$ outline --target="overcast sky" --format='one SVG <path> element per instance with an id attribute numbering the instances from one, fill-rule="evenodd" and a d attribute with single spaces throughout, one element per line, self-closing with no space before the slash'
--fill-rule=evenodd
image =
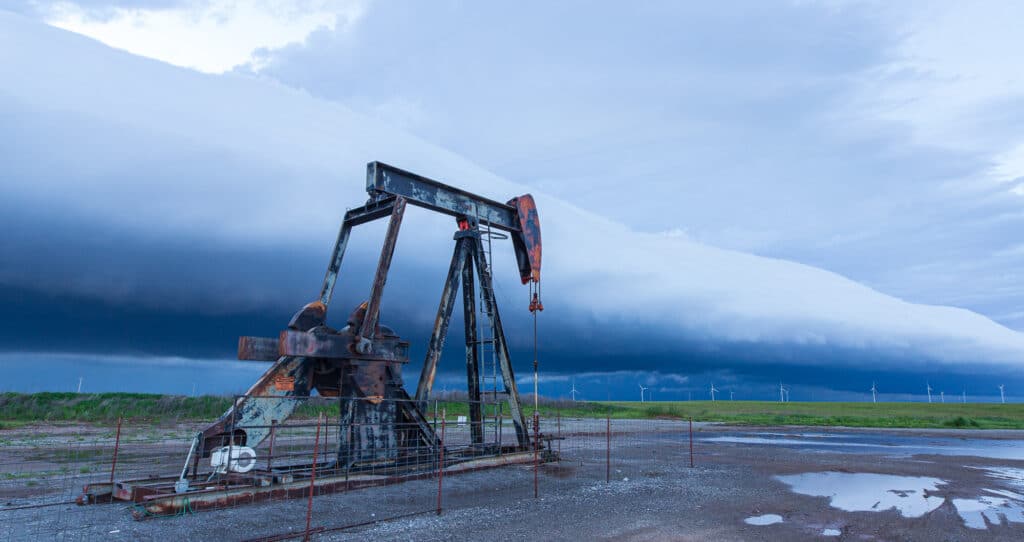
<path id="1" fill-rule="evenodd" d="M 0 282 L 9 298 L 25 300 L 37 291 L 130 310 L 182 315 L 180 329 L 195 312 L 227 314 L 302 306 L 319 279 L 340 210 L 360 203 L 359 163 L 378 159 L 439 175 L 473 171 L 474 179 L 445 179 L 501 199 L 527 188 L 550 202 L 540 213 L 551 236 L 549 287 L 569 315 L 590 325 L 569 325 L 551 314 L 550 328 L 583 335 L 610 324 L 620 331 L 608 342 L 622 344 L 653 323 L 683 346 L 636 368 L 674 373 L 720 369 L 754 374 L 770 365 L 829 359 L 825 364 L 895 371 L 909 359 L 1006 368 L 1021 378 L 1020 335 L 949 308 L 929 310 L 897 301 L 966 309 L 1014 330 L 1024 330 L 1024 239 L 1024 40 L 1015 23 L 1024 19 L 1021 3 L 827 2 L 647 3 L 625 10 L 617 3 L 519 3 L 513 8 L 470 2 L 310 1 L 248 2 L 17 2 L 5 25 L 27 31 L 9 38 L 0 104 L 13 129 L 4 134 L 12 181 L 7 187 L 7 228 L 32 233 L 7 240 Z M 80 33 L 118 49 L 190 70 L 128 60 L 101 47 L 54 43 L 38 22 Z M 71 50 L 87 65 L 76 78 L 31 66 L 31 57 L 65 68 Z M 401 310 L 411 322 L 430 319 L 433 290 Z M 627 351 L 608 345 L 576 356 L 634 364 Z M 217 214 L 214 202 L 246 204 L 274 215 Z M 408 248 L 419 272 L 448 257 Z M 144 279 L 184 277 L 191 289 L 147 284 Z M 367 241 L 353 265 L 372 263 L 373 242 Z M 122 207 L 146 201 L 145 223 Z M 40 246 L 62 249 L 71 271 Z M 622 267 L 626 256 L 650 260 L 638 269 Z M 290 245 L 289 265 L 274 255 Z M 440 234 L 449 225 L 422 219 Z M 143 353 L 155 347 L 144 341 L 131 347 Z M 287 232 L 303 219 L 305 232 Z M 520 295 L 509 282 L 509 300 Z"/>

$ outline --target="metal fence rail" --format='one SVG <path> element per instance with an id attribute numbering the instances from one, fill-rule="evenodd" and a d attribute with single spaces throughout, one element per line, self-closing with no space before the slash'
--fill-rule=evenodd
<path id="1" fill-rule="evenodd" d="M 217 472 L 210 459 L 189 456 L 193 438 L 202 426 L 195 423 L 153 425 L 143 420 L 122 420 L 109 424 L 38 424 L 0 431 L 0 540 L 70 540 L 167 538 L 217 538 L 223 540 L 276 540 L 324 537 L 331 533 L 365 529 L 381 522 L 464 509 L 479 509 L 483 518 L 489 507 L 507 506 L 550 495 L 583 491 L 588 487 L 661 476 L 659 462 L 689 463 L 692 458 L 687 420 L 625 420 L 563 417 L 558 411 L 539 411 L 531 436 L 536 448 L 517 449 L 511 422 L 489 403 L 483 411 L 496 413 L 483 421 L 483 440 L 475 437 L 461 405 L 428 404 L 429 421 L 440 438 L 436 447 L 412 441 L 377 450 L 376 460 L 362 460 L 352 446 L 354 434 L 371 434 L 380 428 L 371 423 L 343 423 L 340 399 L 317 398 L 298 410 L 299 415 L 266 427 L 271 436 L 254 448 L 252 456 L 238 457 L 238 471 Z M 175 482 L 187 481 L 187 492 L 176 492 Z"/>

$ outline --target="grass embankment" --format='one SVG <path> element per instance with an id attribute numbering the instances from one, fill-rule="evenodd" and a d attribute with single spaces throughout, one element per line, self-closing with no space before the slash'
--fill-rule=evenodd
<path id="1" fill-rule="evenodd" d="M 728 401 L 658 402 L 593 402 L 543 401 L 540 408 L 545 416 L 584 417 L 627 419 L 675 418 L 749 425 L 794 425 L 872 427 L 1013 429 L 1024 429 L 1024 404 L 967 403 L 824 403 Z M 233 397 L 209 396 L 191 397 L 125 393 L 78 394 L 72 393 L 40 393 L 34 394 L 2 393 L 0 397 L 0 428 L 43 422 L 111 422 L 122 416 L 127 419 L 166 422 L 216 419 L 228 409 Z M 302 404 L 296 416 L 314 418 L 320 411 L 335 416 L 337 406 L 324 399 L 313 398 Z M 445 409 L 449 418 L 468 414 L 468 405 L 458 402 L 445 402 L 438 405 Z M 533 409 L 527 404 L 524 408 L 528 414 Z"/>
<path id="2" fill-rule="evenodd" d="M 788 425 L 911 428 L 1024 429 L 1024 404 L 966 403 L 910 403 L 816 402 L 700 401 L 678 402 L 573 402 L 562 401 L 541 404 L 540 409 L 546 416 L 558 412 L 564 417 L 610 417 L 616 419 L 691 418 L 695 421 L 722 422 L 740 425 L 760 425 L 773 426 Z M 448 415 L 467 415 L 468 409 L 464 403 L 448 403 Z M 523 407 L 527 413 L 532 412 L 532 407 L 528 405 Z"/>
<path id="3" fill-rule="evenodd" d="M 0 429 L 41 422 L 86 422 L 105 423 L 115 421 L 120 417 L 130 420 L 142 420 L 158 422 L 167 422 L 217 419 L 229 408 L 234 398 L 230 396 L 206 396 L 192 397 L 134 393 L 108 393 L 86 394 L 49 392 L 29 394 L 7 392 L 0 394 Z M 302 417 L 315 417 L 319 411 L 329 412 L 327 401 L 314 398 L 302 404 L 296 414 Z"/>

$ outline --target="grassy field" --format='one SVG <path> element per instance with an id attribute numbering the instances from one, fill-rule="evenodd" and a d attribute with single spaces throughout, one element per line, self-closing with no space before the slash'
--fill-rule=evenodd
<path id="1" fill-rule="evenodd" d="M 563 417 L 662 418 L 675 418 L 749 425 L 794 425 L 872 427 L 1010 429 L 1024 429 L 1024 404 L 961 403 L 825 403 L 729 401 L 657 402 L 592 402 L 544 401 L 540 408 L 547 417 L 559 412 Z M 230 406 L 232 398 L 224 396 L 191 397 L 120 393 L 85 394 L 65 393 L 40 393 L 34 394 L 2 393 L 0 397 L 0 429 L 40 422 L 110 422 L 122 416 L 127 419 L 166 422 L 216 419 Z M 296 413 L 302 417 L 312 417 L 321 411 L 335 413 L 336 407 L 323 400 L 312 399 Z M 440 404 L 450 417 L 469 414 L 466 403 L 447 402 Z"/>

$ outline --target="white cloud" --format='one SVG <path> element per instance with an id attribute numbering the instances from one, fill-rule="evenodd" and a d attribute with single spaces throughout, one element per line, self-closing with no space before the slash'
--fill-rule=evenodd
<path id="1" fill-rule="evenodd" d="M 995 154 L 997 162 L 993 172 L 999 178 L 1014 178 L 1024 175 L 1024 166 L 1021 148 L 1024 144 L 1024 133 L 1018 123 L 1007 122 L 1006 114 L 1015 114 L 1011 106 L 1024 100 L 1024 38 L 1020 31 L 1019 21 L 1024 20 L 1024 3 L 1009 2 L 935 2 L 896 4 L 882 11 L 890 17 L 891 32 L 902 37 L 889 53 L 890 61 L 864 75 L 860 104 L 880 119 L 898 122 L 909 126 L 915 142 L 946 148 Z"/>
<path id="2" fill-rule="evenodd" d="M 342 207 L 360 203 L 365 196 L 361 175 L 366 161 L 378 159 L 497 198 L 524 193 L 528 188 L 490 173 L 462 157 L 341 106 L 265 80 L 237 75 L 205 76 L 116 52 L 83 38 L 36 25 L 0 11 L 0 104 L 27 124 L 0 126 L 0 140 L 13 147 L 2 197 L 50 212 L 72 212 L 98 223 L 147 231 L 158 238 L 217 240 L 233 247 L 276 243 L 292 251 L 323 252 L 336 230 Z M 600 326 L 627 317 L 632 324 L 725 342 L 781 344 L 821 344 L 845 348 L 890 349 L 943 361 L 983 360 L 1017 366 L 1024 351 L 1024 336 L 967 310 L 907 303 L 820 268 L 701 245 L 682 237 L 640 232 L 549 195 L 535 192 L 544 225 L 547 318 L 589 316 Z M 409 212 L 400 245 L 404 264 L 443 269 L 450 247 L 452 224 Z M 194 284 L 157 284 L 144 275 L 147 291 L 165 287 L 186 296 Z M 89 133 L 76 145 L 54 145 L 65 133 Z M 159 174 L 187 157 L 188 176 Z M 353 257 L 373 258 L 371 250 L 353 248 Z M 13 158 L 17 156 L 47 156 L 46 162 Z M 223 302 L 232 303 L 233 290 L 223 292 Z M 160 136 L 156 147 L 145 139 Z M 232 160 L 214 161 L 223 154 Z"/>
<path id="3" fill-rule="evenodd" d="M 47 22 L 54 26 L 91 37 L 109 45 L 135 54 L 210 73 L 221 73 L 243 64 L 259 67 L 253 52 L 262 48 L 275 48 L 302 41 L 317 28 L 333 29 L 354 23 L 363 11 L 363 0 L 197 0 L 169 8 L 134 8 L 118 7 L 104 9 L 102 17 L 72 2 L 57 3 L 48 10 Z"/>

